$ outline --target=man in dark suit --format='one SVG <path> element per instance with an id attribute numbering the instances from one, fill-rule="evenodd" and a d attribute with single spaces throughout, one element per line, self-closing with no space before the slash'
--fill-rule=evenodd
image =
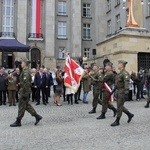
<path id="1" fill-rule="evenodd" d="M 45 88 L 48 88 L 48 82 L 46 78 L 46 74 L 43 72 L 43 68 L 41 66 L 39 70 L 35 75 L 34 84 L 36 89 L 37 87 L 37 104 L 35 105 L 39 105 L 40 103 L 40 91 L 42 91 L 42 100 L 44 105 L 46 105 L 45 92 Z"/>
<path id="2" fill-rule="evenodd" d="M 5 68 L 1 67 L 0 68 L 0 105 L 3 105 L 1 104 L 6 105 L 6 89 L 7 91 L 6 86 L 6 82 L 5 77 L 6 79 L 7 75 L 5 72 Z"/>
<path id="3" fill-rule="evenodd" d="M 49 80 L 51 80 L 50 75 L 48 72 L 47 68 L 43 68 L 45 69 L 43 70 L 46 76 L 46 78 L 48 86 L 49 87 L 45 88 L 45 93 L 46 99 L 46 103 L 48 103 L 48 97 L 50 97 L 50 85 L 51 81 Z"/>

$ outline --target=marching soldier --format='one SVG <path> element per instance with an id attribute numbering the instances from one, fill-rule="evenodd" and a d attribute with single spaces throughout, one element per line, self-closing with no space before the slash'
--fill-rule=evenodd
<path id="1" fill-rule="evenodd" d="M 94 65 L 93 68 L 93 73 L 89 73 L 90 78 L 91 76 L 91 80 L 93 87 L 93 100 L 92 104 L 93 108 L 89 113 L 89 114 L 96 113 L 96 108 L 98 104 L 98 103 L 102 105 L 102 103 L 99 98 L 100 92 L 100 87 L 98 83 L 99 77 L 99 71 L 98 66 Z"/>
<path id="2" fill-rule="evenodd" d="M 146 77 L 147 79 L 147 93 L 148 91 L 147 96 L 147 102 L 145 106 L 143 107 L 148 108 L 149 108 L 150 100 L 150 69 L 149 72 L 148 72 Z"/>
<path id="3" fill-rule="evenodd" d="M 102 105 L 102 112 L 100 116 L 96 118 L 99 119 L 105 119 L 105 115 L 107 111 L 107 108 L 111 109 L 112 111 L 113 109 L 114 115 L 115 118 L 117 111 L 115 107 L 109 102 L 110 94 L 105 88 L 103 88 L 103 92 L 102 96 L 103 94 Z M 114 65 L 110 62 L 109 61 L 106 65 L 105 63 L 105 68 L 106 72 L 104 76 L 102 76 L 104 77 L 100 79 L 101 81 L 101 82 L 105 83 L 112 89 L 114 79 L 114 75 L 112 71 L 112 65 Z"/>
<path id="4" fill-rule="evenodd" d="M 21 63 L 22 71 L 20 77 L 20 83 L 19 98 L 18 111 L 18 115 L 16 121 L 12 124 L 9 126 L 13 127 L 17 127 L 21 126 L 21 121 L 24 115 L 26 110 L 33 116 L 34 116 L 36 120 L 35 125 L 39 124 L 38 123 L 42 118 L 41 116 L 37 114 L 37 113 L 34 109 L 29 103 L 29 96 L 31 92 L 31 77 L 30 72 L 28 68 L 29 61 L 26 59 L 22 59 L 22 65 Z"/>
<path id="5" fill-rule="evenodd" d="M 125 67 L 127 63 L 127 62 L 123 60 L 119 60 L 121 61 L 118 61 L 118 67 L 119 71 L 120 71 L 116 77 L 115 82 L 115 89 L 117 89 L 117 116 L 115 122 L 110 125 L 113 126 L 118 126 L 120 123 L 119 122 L 122 115 L 122 111 L 123 112 L 128 116 L 128 122 L 127 120 L 128 124 L 132 119 L 134 116 L 134 114 L 132 114 L 124 107 L 124 103 L 127 99 L 128 101 L 129 85 L 129 78 L 130 80 L 129 74 L 125 69 Z"/>

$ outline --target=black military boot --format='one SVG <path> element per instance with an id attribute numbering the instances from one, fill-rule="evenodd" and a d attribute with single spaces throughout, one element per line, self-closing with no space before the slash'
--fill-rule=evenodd
<path id="1" fill-rule="evenodd" d="M 79 103 L 76 99 L 74 103 L 76 104 L 80 104 Z"/>
<path id="2" fill-rule="evenodd" d="M 35 125 L 37 125 L 42 118 L 43 117 L 39 115 L 37 114 L 36 113 L 35 118 L 36 120 Z"/>
<path id="3" fill-rule="evenodd" d="M 89 114 L 96 113 L 96 108 L 94 107 L 89 113 Z"/>
<path id="4" fill-rule="evenodd" d="M 119 120 L 120 122 L 120 117 L 117 117 L 114 123 L 111 124 L 112 127 L 120 125 Z"/>
<path id="5" fill-rule="evenodd" d="M 10 124 L 10 127 L 20 127 L 21 125 L 21 121 L 22 120 L 18 119 L 12 124 Z"/>
<path id="6" fill-rule="evenodd" d="M 128 122 L 129 123 L 132 119 L 134 116 L 134 114 L 132 114 L 129 112 L 127 113 L 126 113 L 128 117 L 127 123 Z"/>
<path id="7" fill-rule="evenodd" d="M 100 116 L 96 118 L 99 119 L 105 119 L 105 112 L 102 112 Z"/>
<path id="8" fill-rule="evenodd" d="M 114 107 L 113 106 L 112 110 L 114 114 L 113 117 L 115 117 L 117 113 L 117 109 Z"/>
<path id="9" fill-rule="evenodd" d="M 143 107 L 148 108 L 149 108 L 149 104 L 150 102 L 147 102 L 145 106 Z"/>

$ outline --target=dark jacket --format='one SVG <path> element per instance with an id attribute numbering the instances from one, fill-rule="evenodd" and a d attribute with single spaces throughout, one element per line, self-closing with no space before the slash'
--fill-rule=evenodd
<path id="1" fill-rule="evenodd" d="M 8 76 L 7 75 L 6 73 L 2 73 L 4 74 L 0 75 L 0 91 L 3 91 L 7 89 L 7 81 L 4 79 Z"/>
<path id="2" fill-rule="evenodd" d="M 42 79 L 39 72 L 38 71 L 35 75 L 34 84 L 35 87 L 36 85 L 39 89 L 41 87 L 46 88 L 44 87 L 48 86 L 48 81 L 46 77 L 46 74 L 44 73 L 42 73 Z"/>

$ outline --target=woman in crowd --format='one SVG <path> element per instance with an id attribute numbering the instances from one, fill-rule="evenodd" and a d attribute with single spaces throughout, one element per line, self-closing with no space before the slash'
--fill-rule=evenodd
<path id="1" fill-rule="evenodd" d="M 63 89 L 63 79 L 60 71 L 58 70 L 56 73 L 56 79 L 57 83 L 55 91 L 55 95 L 56 97 L 55 96 L 56 100 L 55 98 L 57 105 L 58 106 L 62 106 L 60 103 L 60 96 L 62 95 Z"/>
<path id="2" fill-rule="evenodd" d="M 33 68 L 31 72 L 32 82 L 32 89 L 31 87 L 32 91 L 32 102 L 36 101 L 36 89 L 34 84 L 34 80 L 36 72 L 37 72 L 35 68 Z"/>

